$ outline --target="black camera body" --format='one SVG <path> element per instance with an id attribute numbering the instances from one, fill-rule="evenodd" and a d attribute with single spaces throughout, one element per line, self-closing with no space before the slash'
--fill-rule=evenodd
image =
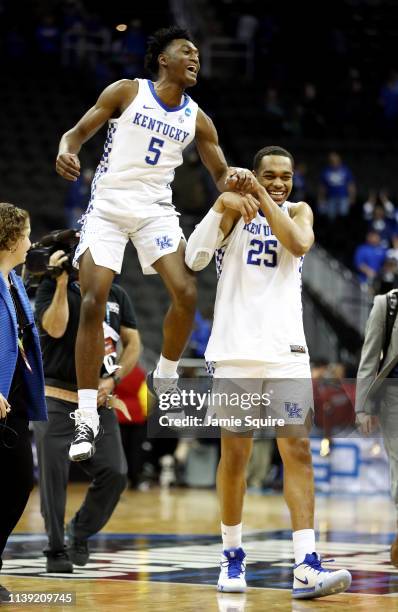
<path id="1" fill-rule="evenodd" d="M 25 264 L 25 269 L 31 278 L 31 284 L 36 284 L 35 281 L 40 282 L 42 276 L 45 275 L 55 278 L 61 274 L 64 270 L 70 274 L 73 269 L 72 261 L 75 248 L 79 240 L 79 234 L 77 230 L 70 229 L 64 230 L 56 230 L 44 236 L 38 241 L 32 245 L 27 254 Z M 68 258 L 61 266 L 52 267 L 49 263 L 51 255 L 57 250 L 62 250 Z"/>

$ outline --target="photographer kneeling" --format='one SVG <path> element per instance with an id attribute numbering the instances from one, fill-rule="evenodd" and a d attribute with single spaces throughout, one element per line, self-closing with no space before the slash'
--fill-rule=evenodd
<path id="1" fill-rule="evenodd" d="M 73 564 L 84 566 L 89 560 L 87 538 L 96 533 L 107 523 L 127 482 L 127 465 L 123 450 L 118 422 L 113 410 L 107 409 L 106 405 L 118 381 L 130 372 L 138 360 L 140 345 L 133 307 L 125 291 L 116 284 L 112 285 L 108 298 L 104 325 L 105 356 L 98 393 L 98 405 L 101 409 L 101 424 L 105 434 L 98 439 L 96 454 L 81 462 L 82 468 L 92 479 L 83 504 L 66 528 L 69 542 L 67 550 L 64 545 L 64 520 L 69 469 L 69 445 L 75 431 L 75 419 L 79 419 L 77 408 L 78 399 L 75 366 L 75 342 L 78 329 L 81 297 L 77 274 L 70 265 L 70 256 L 62 250 L 56 250 L 50 257 L 49 270 L 60 269 L 55 279 L 47 276 L 40 283 L 36 296 L 36 317 L 41 334 L 49 422 L 34 426 L 38 455 L 41 508 L 49 541 L 45 553 L 47 557 L 47 572 L 73 572 Z M 120 336 L 122 349 L 116 369 L 116 345 Z M 80 424 L 83 440 L 86 426 L 82 420 Z M 76 461 L 84 457 L 71 457 Z"/>

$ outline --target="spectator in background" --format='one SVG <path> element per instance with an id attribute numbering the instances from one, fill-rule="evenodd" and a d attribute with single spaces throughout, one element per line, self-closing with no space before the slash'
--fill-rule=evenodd
<path id="1" fill-rule="evenodd" d="M 300 104 L 302 129 L 304 136 L 311 137 L 318 137 L 323 134 L 325 122 L 324 118 L 320 111 L 320 107 L 316 85 L 308 81 L 304 86 L 303 96 Z"/>
<path id="2" fill-rule="evenodd" d="M 40 54 L 48 57 L 46 58 L 52 57 L 59 52 L 59 46 L 60 32 L 53 16 L 51 15 L 46 15 L 36 29 L 36 36 L 37 46 Z"/>
<path id="3" fill-rule="evenodd" d="M 392 237 L 392 247 L 387 251 L 387 255 L 388 259 L 392 259 L 396 261 L 398 264 L 398 234 L 394 234 Z"/>
<path id="4" fill-rule="evenodd" d="M 372 285 L 376 277 L 381 270 L 385 260 L 386 254 L 386 249 L 380 244 L 381 242 L 380 235 L 372 229 L 366 236 L 366 242 L 357 247 L 354 254 L 354 264 L 355 268 L 358 272 L 358 275 L 361 282 L 370 285 Z"/>
<path id="5" fill-rule="evenodd" d="M 380 237 L 381 242 L 381 246 L 387 249 L 390 245 L 395 228 L 395 222 L 390 219 L 386 219 L 385 211 L 383 206 L 375 205 L 373 212 L 373 217 L 369 223 L 368 227 L 368 231 L 374 231 L 378 233 Z"/>
<path id="6" fill-rule="evenodd" d="M 328 164 L 323 170 L 321 176 L 321 184 L 319 194 L 319 206 L 320 212 L 324 214 L 332 221 L 339 217 L 344 217 L 348 215 L 351 204 L 355 203 L 356 189 L 354 178 L 350 169 L 344 164 L 340 155 L 335 152 L 330 152 L 328 160 Z"/>
<path id="7" fill-rule="evenodd" d="M 365 220 L 369 221 L 373 220 L 374 210 L 377 205 L 382 206 L 384 210 L 386 219 L 395 219 L 396 217 L 395 207 L 391 200 L 390 201 L 388 190 L 384 189 L 381 189 L 377 198 L 377 193 L 376 189 L 371 189 L 369 193 L 368 197 L 366 201 L 363 205 L 363 216 Z"/>
<path id="8" fill-rule="evenodd" d="M 73 181 L 69 186 L 65 201 L 65 213 L 67 224 L 69 228 L 76 228 L 79 219 L 86 209 L 90 199 L 91 185 L 95 171 L 91 168 L 86 168 L 74 183 Z"/>
<path id="9" fill-rule="evenodd" d="M 200 358 L 204 358 L 204 353 L 210 336 L 211 330 L 211 321 L 203 316 L 198 309 L 195 314 L 194 325 L 194 329 L 189 342 L 189 347 L 194 351 L 194 356 Z"/>
<path id="10" fill-rule="evenodd" d="M 124 78 L 135 78 L 138 73 L 142 72 L 143 68 L 147 37 L 142 29 L 142 24 L 139 19 L 135 19 L 130 22 L 128 29 L 124 32 L 118 35 L 112 46 L 112 53 L 116 63 L 120 66 L 119 73 Z"/>
<path id="11" fill-rule="evenodd" d="M 398 72 L 394 69 L 390 74 L 390 76 L 386 83 L 382 87 L 380 93 L 379 101 L 382 108 L 384 129 L 387 135 L 392 135 L 396 134 L 398 125 Z"/>
<path id="12" fill-rule="evenodd" d="M 251 14 L 241 14 L 238 19 L 236 32 L 236 36 L 239 41 L 247 43 L 249 45 L 253 45 L 254 40 L 257 30 L 259 26 L 259 21 L 257 17 Z"/>
<path id="13" fill-rule="evenodd" d="M 293 180 L 294 201 L 307 201 L 307 195 L 308 193 L 306 177 L 307 173 L 307 165 L 303 162 L 299 162 L 295 168 Z"/>
<path id="14" fill-rule="evenodd" d="M 276 88 L 271 87 L 266 90 L 264 98 L 264 104 L 265 124 L 264 128 L 269 137 L 279 135 L 284 129 L 285 110 L 282 105 L 279 98 L 279 94 Z"/>
<path id="15" fill-rule="evenodd" d="M 391 249 L 387 251 L 387 252 L 385 261 L 381 270 L 374 282 L 374 292 L 377 294 L 384 294 L 393 289 L 398 287 L 398 260 L 394 257 L 390 257 L 389 252 L 393 250 Z"/>

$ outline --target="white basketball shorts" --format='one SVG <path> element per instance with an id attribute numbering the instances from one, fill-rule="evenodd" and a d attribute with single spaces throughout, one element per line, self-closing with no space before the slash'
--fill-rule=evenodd
<path id="1" fill-rule="evenodd" d="M 310 367 L 307 355 L 303 355 L 303 359 L 278 363 L 240 360 L 220 361 L 215 363 L 213 393 L 219 393 L 220 403 L 214 414 L 224 417 L 231 414 L 238 415 L 243 419 L 241 432 L 252 428 L 244 426 L 246 415 L 252 415 L 253 418 L 266 415 L 284 421 L 285 425 L 303 425 L 306 421 L 308 415 L 314 408 L 312 383 Z M 239 430 L 233 427 L 226 427 L 234 432 Z"/>
<path id="2" fill-rule="evenodd" d="M 78 267 L 79 258 L 89 248 L 95 264 L 113 270 L 116 274 L 121 272 L 125 248 L 130 239 L 137 251 L 138 257 L 144 274 L 157 274 L 152 264 L 163 256 L 177 251 L 181 240 L 185 240 L 177 214 L 166 216 L 153 216 L 145 218 L 129 218 L 123 217 L 116 221 L 114 217 L 106 218 L 94 209 L 86 215 L 81 231 L 80 240 L 75 253 L 74 266 Z"/>

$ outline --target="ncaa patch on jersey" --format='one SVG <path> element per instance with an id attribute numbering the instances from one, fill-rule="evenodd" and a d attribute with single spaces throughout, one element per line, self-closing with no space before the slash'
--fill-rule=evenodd
<path id="1" fill-rule="evenodd" d="M 188 118 L 190 116 L 192 111 L 191 110 L 190 108 L 186 108 L 185 110 L 185 114 Z"/>
<path id="2" fill-rule="evenodd" d="M 301 353 L 305 354 L 306 352 L 306 347 L 301 345 L 290 345 L 290 348 L 291 352 L 296 353 Z"/>

